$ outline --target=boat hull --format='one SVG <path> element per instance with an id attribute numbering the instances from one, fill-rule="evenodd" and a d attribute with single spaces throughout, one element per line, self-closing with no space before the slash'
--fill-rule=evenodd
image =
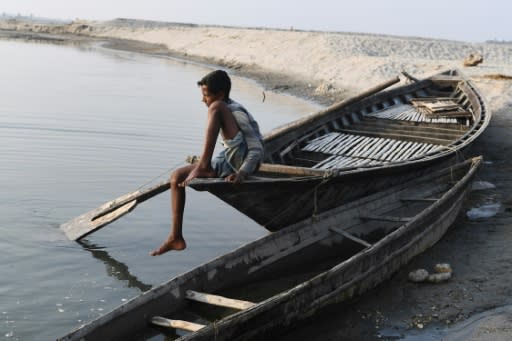
<path id="1" fill-rule="evenodd" d="M 300 221 L 309 218 L 365 196 L 411 180 L 452 164 L 456 164 L 462 153 L 455 155 L 449 155 L 444 158 L 438 158 L 436 164 L 429 161 L 405 164 L 389 168 L 376 168 L 323 176 L 316 176 L 265 180 L 267 181 L 249 181 L 241 185 L 227 185 L 221 180 L 217 184 L 212 181 L 197 182 L 191 186 L 198 190 L 206 190 L 228 204 L 249 217 L 268 230 L 274 232 Z"/>

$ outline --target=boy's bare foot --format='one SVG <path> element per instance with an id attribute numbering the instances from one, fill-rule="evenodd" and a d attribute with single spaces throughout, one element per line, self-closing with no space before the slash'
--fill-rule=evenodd
<path id="1" fill-rule="evenodd" d="M 186 244 L 185 240 L 181 238 L 176 238 L 178 239 L 167 240 L 158 248 L 154 250 L 149 254 L 152 256 L 156 256 L 161 255 L 167 252 L 172 250 L 179 251 L 183 250 L 186 248 Z"/>

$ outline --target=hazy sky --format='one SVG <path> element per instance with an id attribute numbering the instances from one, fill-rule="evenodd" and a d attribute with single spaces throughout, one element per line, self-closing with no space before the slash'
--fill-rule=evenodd
<path id="1" fill-rule="evenodd" d="M 465 0 L 390 0 L 386 1 L 354 0 L 350 1 L 334 0 L 256 0 L 252 1 L 236 0 L 147 0 L 141 1 L 121 0 L 0 0 L 0 12 L 65 19 L 93 19 L 106 20 L 120 17 L 189 23 L 286 28 L 355 32 L 377 33 L 452 39 L 470 41 L 481 41 L 494 39 L 512 41 L 512 2 L 505 0 L 489 0 L 485 1 Z"/>

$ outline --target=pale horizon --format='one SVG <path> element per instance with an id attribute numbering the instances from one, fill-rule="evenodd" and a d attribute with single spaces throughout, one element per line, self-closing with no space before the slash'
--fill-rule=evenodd
<path id="1" fill-rule="evenodd" d="M 391 3 L 376 2 L 368 0 L 361 0 L 347 4 L 324 0 L 305 3 L 288 0 L 277 2 L 269 0 L 248 3 L 231 0 L 214 2 L 202 0 L 192 0 L 186 3 L 170 0 L 149 0 L 143 3 L 131 1 L 112 0 L 108 1 L 92 0 L 85 2 L 78 2 L 59 0 L 4 0 L 0 6 L 1 14 L 29 16 L 66 20 L 82 19 L 87 20 L 109 20 L 117 18 L 124 18 L 196 24 L 250 27 L 262 27 L 288 29 L 348 32 L 405 36 L 455 40 L 471 42 L 481 42 L 489 40 L 512 41 L 512 31 L 508 17 L 512 10 L 512 5 L 495 0 L 473 4 L 460 0 L 446 1 L 434 0 L 427 2 L 415 3 L 408 0 L 396 0 Z"/>

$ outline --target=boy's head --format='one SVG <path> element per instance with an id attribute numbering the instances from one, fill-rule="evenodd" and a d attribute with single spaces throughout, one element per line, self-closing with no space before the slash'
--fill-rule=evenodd
<path id="1" fill-rule="evenodd" d="M 216 95 L 223 92 L 224 96 L 224 100 L 228 100 L 229 98 L 231 87 L 231 81 L 228 75 L 225 71 L 221 70 L 216 70 L 209 73 L 205 76 L 199 81 L 197 82 L 198 86 L 206 86 L 209 92 Z"/>

